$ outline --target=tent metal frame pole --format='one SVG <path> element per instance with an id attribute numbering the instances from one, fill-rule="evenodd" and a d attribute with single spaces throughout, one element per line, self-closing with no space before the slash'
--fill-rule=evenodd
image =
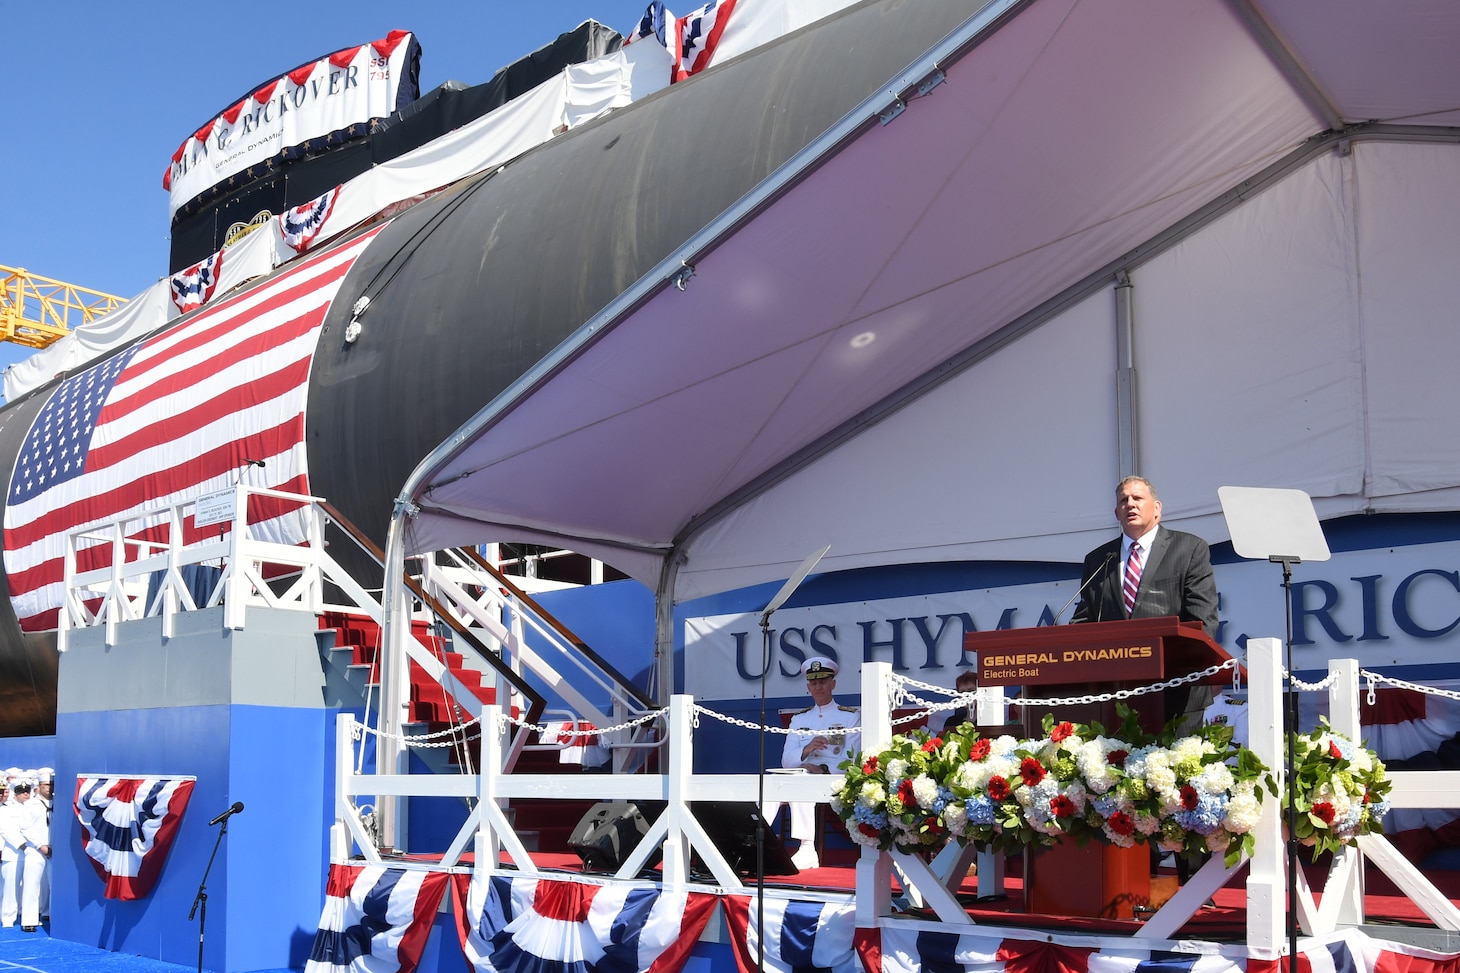
<path id="1" fill-rule="evenodd" d="M 1289 44 L 1249 0 L 1227 0 L 1227 4 L 1251 35 L 1265 51 L 1273 64 L 1314 115 L 1332 132 L 1344 129 L 1343 117 L 1329 97 L 1295 55 Z"/>
<path id="2" fill-rule="evenodd" d="M 1116 385 L 1116 414 L 1118 445 L 1119 472 L 1121 478 L 1139 474 L 1139 446 L 1136 407 L 1136 372 L 1134 358 L 1133 286 L 1127 271 L 1117 271 L 1115 289 Z"/>

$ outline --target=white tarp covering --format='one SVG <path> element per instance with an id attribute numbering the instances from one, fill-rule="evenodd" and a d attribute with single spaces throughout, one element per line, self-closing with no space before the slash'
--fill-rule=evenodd
<path id="1" fill-rule="evenodd" d="M 1460 439 L 1453 432 L 1460 392 L 1451 375 L 1460 359 L 1460 286 L 1453 269 L 1460 260 L 1460 146 L 1359 142 L 1350 155 L 1326 154 L 1133 272 L 1139 443 L 1143 469 L 1162 493 L 1165 520 L 1216 541 L 1227 537 L 1215 489 L 1223 484 L 1294 487 L 1310 492 L 1324 517 L 1357 511 L 1452 510 L 1460 499 Z M 780 562 L 784 574 L 806 553 L 830 542 L 825 568 L 958 559 L 1075 560 L 1114 532 L 1113 487 L 1116 480 L 1115 301 L 1112 287 L 1035 330 L 743 506 L 696 538 L 679 578 L 681 599 L 766 579 L 766 564 Z"/>
<path id="2" fill-rule="evenodd" d="M 240 100 L 182 142 L 174 153 L 163 182 L 169 193 L 169 214 L 228 177 L 290 149 L 396 111 L 401 83 L 410 74 L 408 56 L 418 49 L 409 31 L 393 31 L 385 38 L 334 53 L 271 80 Z"/>

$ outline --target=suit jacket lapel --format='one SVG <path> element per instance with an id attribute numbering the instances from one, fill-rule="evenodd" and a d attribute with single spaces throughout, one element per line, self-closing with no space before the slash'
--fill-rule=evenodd
<path id="1" fill-rule="evenodd" d="M 1155 577 L 1161 561 L 1166 553 L 1171 541 L 1170 531 L 1166 529 L 1159 529 L 1150 551 L 1143 566 L 1141 581 L 1137 594 L 1137 606 L 1141 597 L 1147 589 L 1148 580 Z"/>

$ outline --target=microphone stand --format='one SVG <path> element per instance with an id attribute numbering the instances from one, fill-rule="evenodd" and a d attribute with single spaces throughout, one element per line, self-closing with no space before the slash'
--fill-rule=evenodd
<path id="1" fill-rule="evenodd" d="M 1108 552 L 1102 564 L 1076 591 L 1054 616 L 1051 625 L 1059 625 L 1059 619 L 1096 579 L 1105 574 L 1108 570 L 1110 565 L 1116 556 L 1115 552 Z M 1094 621 L 1099 621 L 1099 604 L 1097 600 L 1096 607 L 1097 614 Z"/>
<path id="2" fill-rule="evenodd" d="M 203 962 L 207 904 L 206 881 L 219 848 L 228 828 L 228 816 L 220 822 L 220 828 L 211 854 L 188 916 L 188 921 L 192 921 L 196 913 L 199 917 L 198 960 L 197 967 L 198 973 L 203 973 Z"/>
<path id="3" fill-rule="evenodd" d="M 769 622 L 772 614 L 785 603 L 829 549 L 829 544 L 806 558 L 762 612 L 759 621 L 762 632 L 762 668 L 760 694 L 760 719 L 758 731 L 759 759 L 757 804 L 759 812 L 756 816 L 757 927 L 760 931 L 757 936 L 757 973 L 764 973 L 764 887 L 765 869 L 764 860 L 766 823 L 764 819 L 766 708 L 768 671 L 771 660 L 771 640 Z"/>

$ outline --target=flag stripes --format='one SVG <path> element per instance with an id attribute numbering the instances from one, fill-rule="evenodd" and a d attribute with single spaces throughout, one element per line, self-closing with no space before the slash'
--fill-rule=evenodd
<path id="1" fill-rule="evenodd" d="M 304 430 L 308 378 L 318 335 L 335 294 L 377 230 L 309 258 L 247 292 L 208 308 L 134 347 L 62 382 L 38 415 L 19 452 L 5 516 L 5 563 L 14 608 L 24 630 L 53 627 L 62 601 L 65 536 L 72 531 L 233 486 L 246 459 L 266 461 L 252 482 L 307 493 L 308 477 Z M 305 529 L 293 506 L 276 506 L 273 518 L 252 523 L 257 536 L 280 543 L 299 543 Z M 95 545 L 81 552 L 78 563 L 93 568 L 110 564 L 110 547 Z M 128 527 L 128 537 L 142 537 L 163 521 L 140 519 Z"/>

